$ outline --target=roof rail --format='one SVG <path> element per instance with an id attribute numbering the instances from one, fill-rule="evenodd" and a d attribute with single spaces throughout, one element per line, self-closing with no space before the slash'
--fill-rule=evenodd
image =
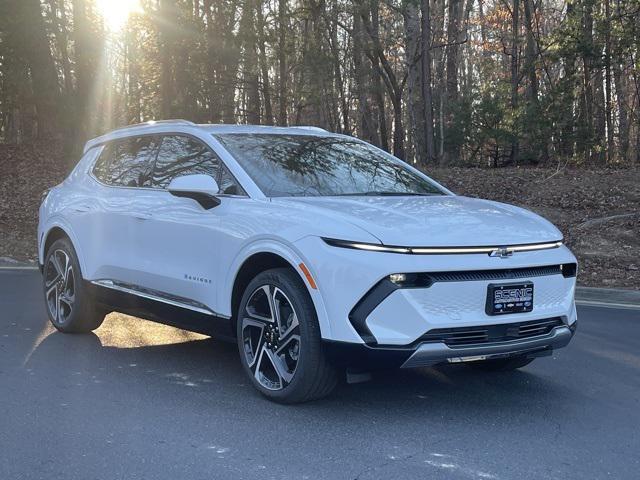
<path id="1" fill-rule="evenodd" d="M 112 133 L 133 128 L 149 126 L 152 126 L 160 124 L 175 124 L 192 125 L 196 125 L 195 123 L 187 120 L 181 119 L 168 119 L 166 120 L 151 120 L 144 122 L 133 124 L 127 125 L 107 132 L 107 134 L 112 134 Z"/>
<path id="2" fill-rule="evenodd" d="M 164 120 L 152 120 L 140 123 L 129 125 L 112 130 L 100 136 L 86 142 L 84 149 L 84 154 L 90 149 L 105 142 L 106 137 L 110 137 L 114 134 L 135 128 L 145 127 L 149 127 L 161 124 L 194 125 L 195 127 L 196 123 L 183 119 L 168 119 Z"/>
<path id="3" fill-rule="evenodd" d="M 320 127 L 314 126 L 291 126 L 288 128 L 303 129 L 315 131 L 325 132 L 328 131 Z"/>
<path id="4" fill-rule="evenodd" d="M 159 124 L 178 124 L 195 125 L 195 123 L 188 120 L 182 119 L 167 119 L 165 120 L 151 120 L 144 122 L 133 124 L 128 125 L 112 130 L 110 133 L 117 131 L 131 128 L 136 127 L 151 126 Z"/>

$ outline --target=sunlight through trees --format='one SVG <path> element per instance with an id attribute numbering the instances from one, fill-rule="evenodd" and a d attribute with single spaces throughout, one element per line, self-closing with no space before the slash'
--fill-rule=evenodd
<path id="1" fill-rule="evenodd" d="M 640 49 L 640 0 L 195 0 L 24 0 L 0 3 L 0 139 L 11 144 L 52 136 L 62 139 L 70 152 L 87 138 L 117 126 L 152 119 L 176 117 L 215 123 L 310 124 L 361 137 L 417 165 L 452 164 L 494 165 L 568 162 L 593 164 L 640 163 Z"/>

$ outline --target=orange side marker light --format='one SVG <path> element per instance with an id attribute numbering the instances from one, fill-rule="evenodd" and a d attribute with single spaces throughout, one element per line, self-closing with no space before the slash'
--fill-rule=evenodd
<path id="1" fill-rule="evenodd" d="M 308 282 L 312 289 L 317 289 L 317 286 L 315 282 L 308 269 L 304 263 L 299 263 L 299 267 L 305 276 Z"/>

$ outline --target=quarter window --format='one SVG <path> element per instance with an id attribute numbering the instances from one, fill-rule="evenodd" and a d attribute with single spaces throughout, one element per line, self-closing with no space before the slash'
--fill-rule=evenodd
<path id="1" fill-rule="evenodd" d="M 190 137 L 179 135 L 163 136 L 156 160 L 153 175 L 152 186 L 166 188 L 173 178 L 186 175 L 199 174 L 207 174 L 216 180 L 220 188 L 220 193 L 231 194 L 243 194 L 243 192 L 229 171 L 217 155 L 203 143 Z"/>

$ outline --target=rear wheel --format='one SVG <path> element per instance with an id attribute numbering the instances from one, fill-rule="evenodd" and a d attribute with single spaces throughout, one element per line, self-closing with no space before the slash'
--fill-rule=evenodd
<path id="1" fill-rule="evenodd" d="M 69 333 L 83 333 L 91 331 L 99 327 L 103 322 L 105 313 L 97 308 L 84 284 L 75 250 L 67 238 L 62 238 L 57 240 L 51 245 L 46 253 L 43 272 L 43 285 L 48 316 L 55 328 L 62 332 Z"/>
<path id="2" fill-rule="evenodd" d="M 237 315 L 237 330 L 238 344 L 242 365 L 255 387 L 269 399 L 283 403 L 297 403 L 316 399 L 331 393 L 337 382 L 337 375 L 333 366 L 329 364 L 322 350 L 320 331 L 314 305 L 300 277 L 290 269 L 282 268 L 261 272 L 246 288 Z"/>
<path id="3" fill-rule="evenodd" d="M 521 368 L 531 363 L 535 359 L 525 356 L 516 356 L 507 358 L 483 360 L 484 361 L 477 361 L 468 363 L 469 366 L 486 371 L 509 371 Z"/>

